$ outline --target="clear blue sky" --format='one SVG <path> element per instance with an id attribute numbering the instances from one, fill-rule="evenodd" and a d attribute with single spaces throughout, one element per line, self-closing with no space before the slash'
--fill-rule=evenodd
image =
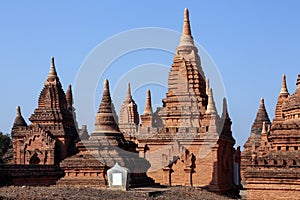
<path id="1" fill-rule="evenodd" d="M 294 93 L 297 76 L 300 71 L 300 38 L 300 1 L 259 0 L 245 1 L 160 1 L 156 0 L 148 1 L 121 1 L 0 1 L 0 64 L 1 68 L 0 89 L 1 98 L 0 111 L 0 130 L 9 134 L 15 115 L 15 107 L 20 104 L 25 120 L 29 118 L 37 104 L 38 96 L 48 73 L 50 57 L 55 55 L 57 68 L 61 81 L 65 90 L 69 84 L 73 84 L 81 64 L 92 49 L 100 43 L 111 36 L 130 29 L 146 27 L 160 27 L 180 31 L 182 27 L 183 8 L 189 7 L 193 36 L 208 52 L 218 67 L 224 82 L 228 100 L 229 111 L 233 122 L 233 131 L 238 145 L 242 146 L 250 133 L 250 129 L 257 111 L 260 97 L 264 97 L 269 116 L 273 119 L 275 106 L 281 83 L 281 74 L 286 73 L 289 91 Z M 171 66 L 173 55 L 166 55 L 162 62 Z M 137 97 L 137 104 L 143 109 L 144 97 Z M 158 63 L 161 56 L 156 53 L 154 61 Z M 99 92 L 97 106 L 100 102 L 102 83 Z M 135 60 L 140 60 L 140 56 L 130 56 Z M 165 91 L 158 90 L 163 98 Z M 153 100 L 159 103 L 161 99 Z M 149 62 L 154 60 L 149 57 Z M 124 59 L 124 64 L 128 59 Z"/>

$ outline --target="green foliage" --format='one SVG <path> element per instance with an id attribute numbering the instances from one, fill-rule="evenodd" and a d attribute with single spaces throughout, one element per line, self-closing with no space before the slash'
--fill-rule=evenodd
<path id="1" fill-rule="evenodd" d="M 0 133 L 0 160 L 7 151 L 9 147 L 11 140 L 9 136 L 10 135 L 4 134 L 1 132 Z"/>

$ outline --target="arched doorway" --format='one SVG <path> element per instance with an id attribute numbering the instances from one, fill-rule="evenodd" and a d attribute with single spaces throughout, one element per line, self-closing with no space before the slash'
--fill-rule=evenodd
<path id="1" fill-rule="evenodd" d="M 34 154 L 30 159 L 30 164 L 33 165 L 38 165 L 40 162 L 40 160 L 37 154 L 38 153 L 34 153 Z"/>

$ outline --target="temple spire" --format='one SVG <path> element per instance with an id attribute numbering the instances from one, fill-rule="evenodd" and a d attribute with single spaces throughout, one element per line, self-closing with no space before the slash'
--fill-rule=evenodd
<path id="1" fill-rule="evenodd" d="M 267 132 L 266 124 L 264 120 L 262 127 L 262 131 L 261 134 L 266 134 Z"/>
<path id="2" fill-rule="evenodd" d="M 209 80 L 210 79 L 206 78 L 206 94 L 210 93 L 209 92 L 209 88 L 210 88 L 209 84 Z"/>
<path id="3" fill-rule="evenodd" d="M 128 100 L 132 99 L 131 90 L 130 82 L 128 82 L 128 85 L 126 99 Z"/>
<path id="4" fill-rule="evenodd" d="M 21 113 L 21 111 L 20 106 L 17 106 L 16 109 L 16 116 L 22 116 Z"/>
<path id="5" fill-rule="evenodd" d="M 54 61 L 54 57 L 51 57 L 50 70 L 48 75 L 47 80 L 45 84 L 47 83 L 47 84 L 51 83 L 55 83 L 59 82 L 56 70 Z"/>
<path id="6" fill-rule="evenodd" d="M 271 123 L 266 110 L 264 100 L 262 97 L 260 100 L 260 105 L 253 124 L 251 128 L 251 133 L 255 134 L 260 135 L 262 130 L 262 125 L 264 121 L 266 123 L 266 125 L 270 125 Z"/>
<path id="7" fill-rule="evenodd" d="M 17 106 L 16 109 L 16 117 L 14 121 L 13 127 L 23 126 L 27 126 L 27 124 L 22 116 L 21 111 L 21 110 L 20 106 Z"/>
<path id="8" fill-rule="evenodd" d="M 222 114 L 224 118 L 225 116 L 225 119 L 230 119 L 228 111 L 228 107 L 226 98 L 224 96 L 223 101 L 223 113 Z"/>
<path id="9" fill-rule="evenodd" d="M 187 8 L 185 8 L 184 11 L 184 20 L 182 34 L 183 35 L 193 36 L 191 34 L 191 30 L 189 18 L 189 12 Z"/>
<path id="10" fill-rule="evenodd" d="M 102 99 L 96 117 L 95 127 L 95 131 L 106 132 L 114 133 L 117 132 L 119 133 L 119 128 L 116 122 L 118 120 L 117 119 L 113 103 L 112 102 L 109 89 L 109 83 L 107 79 L 105 79 L 104 83 L 104 87 Z"/>
<path id="11" fill-rule="evenodd" d="M 73 105 L 73 97 L 71 85 L 69 85 L 66 93 L 66 99 L 68 107 L 71 108 Z"/>
<path id="12" fill-rule="evenodd" d="M 151 94 L 150 90 L 147 90 L 146 97 L 146 102 L 144 112 L 143 114 L 145 115 L 146 114 L 151 114 L 153 113 L 151 99 Z"/>
<path id="13" fill-rule="evenodd" d="M 190 22 L 189 17 L 189 12 L 187 8 L 185 8 L 184 13 L 184 17 L 182 33 L 180 40 L 180 42 L 179 46 L 194 46 L 194 42 L 191 32 Z"/>
<path id="14" fill-rule="evenodd" d="M 281 96 L 288 96 L 289 94 L 288 89 L 287 91 L 286 78 L 285 74 L 283 74 L 282 79 L 282 85 L 280 93 Z"/>
<path id="15" fill-rule="evenodd" d="M 57 76 L 57 74 L 55 66 L 54 58 L 52 55 L 51 60 L 50 68 L 49 75 L 50 76 Z"/>
<path id="16" fill-rule="evenodd" d="M 206 114 L 217 114 L 217 113 L 214 100 L 213 97 L 212 87 L 211 89 L 210 87 L 208 94 L 208 103 L 207 107 Z"/>

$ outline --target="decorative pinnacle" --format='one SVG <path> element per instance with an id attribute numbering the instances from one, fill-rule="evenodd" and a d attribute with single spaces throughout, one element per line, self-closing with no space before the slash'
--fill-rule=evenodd
<path id="1" fill-rule="evenodd" d="M 146 102 L 144 112 L 143 114 L 151 114 L 153 113 L 151 99 L 151 94 L 150 90 L 147 90 L 146 97 Z"/>
<path id="2" fill-rule="evenodd" d="M 207 107 L 206 114 L 215 114 L 217 113 L 214 101 L 213 96 L 212 88 L 209 88 L 208 97 L 208 103 Z"/>
<path id="3" fill-rule="evenodd" d="M 265 122 L 264 120 L 262 127 L 262 132 L 260 133 L 265 134 L 267 133 L 267 131 Z"/>
<path id="4" fill-rule="evenodd" d="M 264 98 L 261 98 L 260 100 L 260 104 L 263 105 L 264 105 Z"/>
<path id="5" fill-rule="evenodd" d="M 286 77 L 284 73 L 282 76 L 282 85 L 280 93 L 282 95 L 289 95 L 289 93 L 287 89 L 286 81 Z"/>
<path id="6" fill-rule="evenodd" d="M 20 106 L 17 106 L 16 109 L 16 116 L 21 116 L 21 111 Z"/>
<path id="7" fill-rule="evenodd" d="M 57 76 L 57 75 L 55 67 L 54 57 L 52 55 L 51 60 L 51 62 L 49 76 Z"/>
<path id="8" fill-rule="evenodd" d="M 209 92 L 209 88 L 210 88 L 209 84 L 209 80 L 210 79 L 206 78 L 206 94 L 210 93 Z"/>
<path id="9" fill-rule="evenodd" d="M 228 108 L 227 101 L 227 100 L 224 96 L 223 101 L 223 114 L 222 112 L 223 117 L 228 118 L 229 118 Z"/>
<path id="10" fill-rule="evenodd" d="M 69 85 L 66 93 L 66 98 L 68 106 L 72 106 L 73 104 L 73 98 L 72 89 L 71 85 Z"/>
<path id="11" fill-rule="evenodd" d="M 132 99 L 131 90 L 130 82 L 128 82 L 127 94 L 126 99 L 128 99 L 128 100 Z"/>
<path id="12" fill-rule="evenodd" d="M 184 22 L 183 26 L 182 35 L 187 35 L 191 36 L 191 30 L 189 18 L 189 12 L 187 8 L 185 8 L 184 11 Z"/>
<path id="13" fill-rule="evenodd" d="M 109 91 L 109 84 L 108 79 L 105 79 L 104 82 L 104 91 L 107 90 L 105 91 Z"/>

